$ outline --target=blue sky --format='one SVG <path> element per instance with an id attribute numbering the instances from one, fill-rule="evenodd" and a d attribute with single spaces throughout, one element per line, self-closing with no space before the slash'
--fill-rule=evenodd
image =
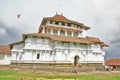
<path id="1" fill-rule="evenodd" d="M 38 29 L 40 24 L 43 17 L 53 16 L 57 13 L 55 12 L 62 13 L 63 13 L 63 15 L 72 20 L 77 21 L 83 23 L 88 26 L 92 28 L 91 29 L 87 31 L 87 34 L 91 36 L 95 36 L 100 38 L 103 41 L 109 44 L 111 46 L 107 48 L 105 48 L 106 54 L 105 58 L 107 59 L 111 58 L 120 57 L 120 49 L 119 51 L 120 45 L 120 34 L 119 36 L 120 30 L 120 6 L 120 0 L 0 0 L 0 44 L 4 45 L 7 44 L 18 41 L 20 41 L 22 37 L 22 34 L 27 33 L 33 33 L 38 32 Z M 17 14 L 21 14 L 21 16 L 18 20 L 16 17 Z"/>

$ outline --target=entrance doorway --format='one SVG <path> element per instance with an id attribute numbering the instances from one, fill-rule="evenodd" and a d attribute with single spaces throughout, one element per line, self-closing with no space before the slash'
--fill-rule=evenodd
<path id="1" fill-rule="evenodd" d="M 79 62 L 79 58 L 80 58 L 77 54 L 74 58 L 74 64 L 76 67 Z"/>

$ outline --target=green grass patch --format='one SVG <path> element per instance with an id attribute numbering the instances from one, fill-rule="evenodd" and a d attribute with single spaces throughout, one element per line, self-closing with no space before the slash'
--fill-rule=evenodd
<path id="1" fill-rule="evenodd" d="M 66 79 L 72 79 L 77 78 L 79 80 L 119 80 L 120 78 L 120 74 L 88 74 L 90 75 L 87 74 L 83 75 L 83 74 L 69 75 L 44 75 L 40 74 L 26 73 L 21 73 L 13 71 L 0 71 L 0 80 L 14 80 L 25 77 L 34 79 L 35 80 L 36 78 L 40 78 L 55 79 L 59 78 Z"/>

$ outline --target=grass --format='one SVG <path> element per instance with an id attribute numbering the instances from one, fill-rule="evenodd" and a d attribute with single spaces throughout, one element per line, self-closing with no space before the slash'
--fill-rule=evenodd
<path id="1" fill-rule="evenodd" d="M 60 76 L 52 75 L 44 75 L 40 74 L 26 73 L 21 73 L 13 71 L 0 71 L 0 80 L 14 80 L 25 77 L 30 78 L 32 78 L 34 80 L 37 78 L 41 78 L 54 79 L 60 78 L 65 79 L 72 79 L 77 78 L 79 80 L 120 80 L 120 74 L 114 74 L 116 73 L 112 74 L 114 73 L 110 74 L 84 74 L 70 75 L 58 75 Z"/>

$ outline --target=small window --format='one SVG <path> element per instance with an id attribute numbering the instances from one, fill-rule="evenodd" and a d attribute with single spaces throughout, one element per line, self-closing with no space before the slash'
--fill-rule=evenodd
<path id="1" fill-rule="evenodd" d="M 58 22 L 55 22 L 56 25 L 58 25 Z"/>
<path id="2" fill-rule="evenodd" d="M 54 29 L 53 30 L 53 34 L 58 34 L 58 31 Z"/>
<path id="3" fill-rule="evenodd" d="M 62 22 L 62 25 L 65 26 L 65 24 L 66 23 Z"/>
<path id="4" fill-rule="evenodd" d="M 68 26 L 71 26 L 71 24 L 68 24 Z"/>
<path id="5" fill-rule="evenodd" d="M 64 36 L 65 35 L 65 31 L 61 30 L 60 35 Z"/>
<path id="6" fill-rule="evenodd" d="M 37 59 L 40 59 L 40 54 L 37 54 Z"/>
<path id="7" fill-rule="evenodd" d="M 61 33 L 64 33 L 63 29 L 62 31 L 61 29 Z"/>
<path id="8" fill-rule="evenodd" d="M 67 32 L 68 36 L 72 36 L 72 32 L 69 31 Z"/>
<path id="9" fill-rule="evenodd" d="M 50 51 L 50 56 L 52 56 L 52 51 Z"/>
<path id="10" fill-rule="evenodd" d="M 82 29 L 81 25 L 80 28 L 81 29 Z"/>
<path id="11" fill-rule="evenodd" d="M 52 21 L 50 21 L 50 24 L 52 24 Z"/>

